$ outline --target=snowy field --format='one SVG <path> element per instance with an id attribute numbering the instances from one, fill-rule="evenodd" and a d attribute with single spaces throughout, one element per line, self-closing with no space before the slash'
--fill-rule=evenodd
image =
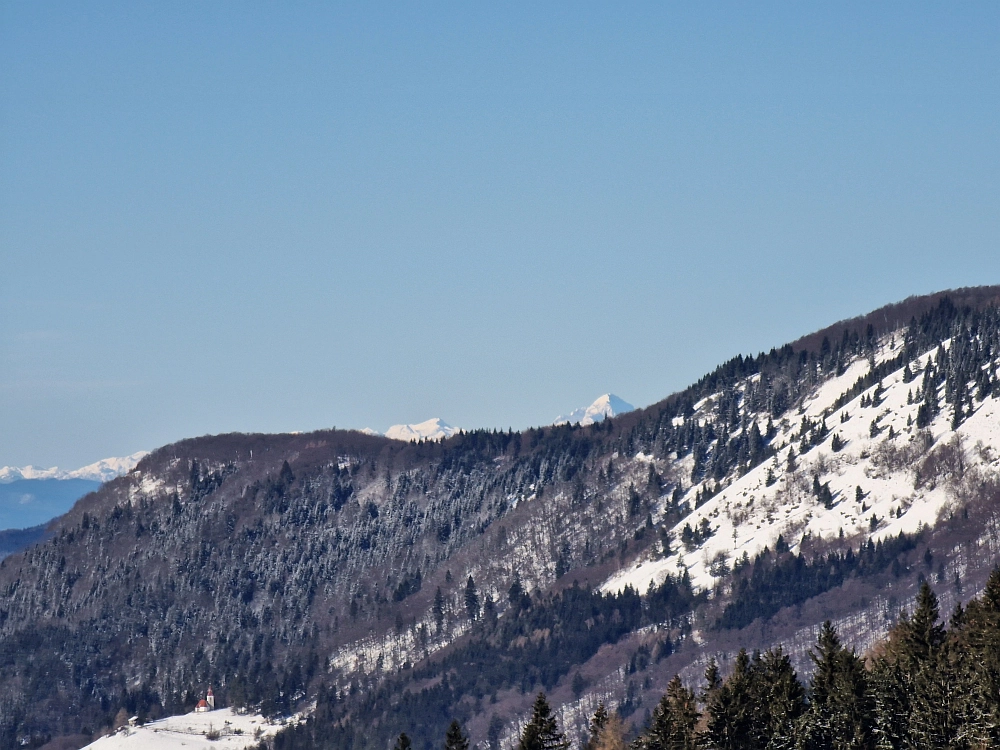
<path id="1" fill-rule="evenodd" d="M 84 750 L 170 750 L 241 750 L 255 745 L 263 738 L 272 736 L 285 725 L 278 723 L 271 723 L 260 715 L 239 715 L 231 707 L 218 710 L 170 717 L 138 727 L 124 727 L 116 733 L 102 738 L 87 746 Z"/>

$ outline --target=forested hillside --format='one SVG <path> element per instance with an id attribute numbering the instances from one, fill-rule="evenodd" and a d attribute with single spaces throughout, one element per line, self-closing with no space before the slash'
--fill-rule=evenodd
<path id="1" fill-rule="evenodd" d="M 1000 741 L 1000 570 L 996 568 L 981 598 L 955 609 L 947 629 L 940 621 L 937 597 L 926 583 L 921 587 L 913 615 L 904 615 L 867 658 L 844 646 L 830 620 L 824 622 L 811 652 L 811 675 L 804 683 L 781 646 L 748 654 L 745 648 L 738 651 L 732 673 L 723 680 L 715 660 L 710 660 L 700 686 L 687 686 L 676 674 L 637 736 L 632 738 L 619 713 L 600 703 L 590 720 L 589 735 L 579 743 L 584 750 L 611 750 L 629 745 L 636 750 L 693 750 L 698 747 L 725 750 L 766 750 L 777 747 L 816 748 L 994 748 Z M 532 712 L 518 736 L 518 750 L 570 747 L 572 743 L 557 724 L 544 691 L 537 694 Z M 341 743 L 338 725 L 312 720 L 277 737 L 269 746 L 281 750 Z M 460 721 L 454 719 L 443 735 L 445 750 L 463 750 L 469 746 Z M 408 748 L 409 736 L 403 731 L 394 747 Z"/>
<path id="2" fill-rule="evenodd" d="M 210 683 L 223 704 L 253 706 L 273 715 L 311 709 L 310 731 L 321 746 L 388 749 L 405 730 L 419 749 L 438 745 L 452 719 L 459 719 L 474 741 L 497 747 L 514 743 L 541 689 L 573 740 L 585 739 L 593 712 L 602 700 L 636 730 L 655 718 L 657 702 L 675 673 L 692 686 L 713 656 L 722 674 L 763 669 L 762 662 L 737 656 L 740 646 L 763 651 L 784 642 L 789 666 L 806 674 L 820 622 L 832 620 L 846 643 L 860 651 L 876 644 L 927 581 L 949 608 L 980 593 L 1000 553 L 1000 382 L 1000 291 L 992 287 L 912 299 L 764 354 L 733 358 L 694 385 L 650 407 L 587 426 L 462 433 L 443 441 L 406 443 L 340 429 L 300 435 L 224 435 L 187 440 L 153 451 L 128 475 L 108 483 L 49 528 L 50 539 L 0 562 L 0 744 L 37 748 L 56 736 L 99 734 L 121 708 L 148 718 L 190 709 Z"/>

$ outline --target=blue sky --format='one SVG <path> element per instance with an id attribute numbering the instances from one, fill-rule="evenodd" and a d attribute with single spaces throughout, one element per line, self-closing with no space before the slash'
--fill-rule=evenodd
<path id="1" fill-rule="evenodd" d="M 4 2 L 0 15 L 0 464 L 78 465 L 204 433 L 387 426 L 439 416 L 462 427 L 541 424 L 610 390 L 640 406 L 657 401 L 738 352 L 755 352 L 911 294 L 1000 281 L 1000 7 L 993 3 L 684 4 L 70 3 Z"/>

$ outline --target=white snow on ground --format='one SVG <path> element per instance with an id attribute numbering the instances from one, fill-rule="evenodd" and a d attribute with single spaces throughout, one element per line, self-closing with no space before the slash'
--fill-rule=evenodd
<path id="1" fill-rule="evenodd" d="M 558 417 L 552 424 L 559 425 L 568 423 L 586 426 L 602 421 L 607 418 L 632 411 L 636 408 L 613 394 L 609 393 L 601 396 L 588 406 L 575 409 L 568 415 Z"/>
<path id="2" fill-rule="evenodd" d="M 408 441 L 429 440 L 437 440 L 450 437 L 459 432 L 459 428 L 453 427 L 439 418 L 433 418 L 421 423 L 404 425 L 392 425 L 385 433 L 385 437 L 396 440 Z"/>
<path id="3" fill-rule="evenodd" d="M 125 727 L 113 734 L 102 738 L 85 747 L 97 750 L 184 750 L 241 750 L 257 744 L 264 738 L 272 736 L 286 725 L 282 723 L 272 723 L 258 715 L 240 715 L 229 707 L 219 710 L 175 716 L 152 722 L 140 727 Z"/>
<path id="4" fill-rule="evenodd" d="M 909 367 L 917 376 L 911 383 L 902 383 L 902 369 L 884 379 L 882 401 L 878 406 L 861 408 L 861 398 L 873 395 L 875 385 L 835 412 L 832 408 L 838 397 L 850 389 L 870 368 L 864 358 L 851 364 L 842 375 L 821 383 L 799 411 L 781 422 L 772 444 L 779 449 L 776 455 L 732 483 L 687 516 L 672 529 L 672 554 L 666 558 L 647 557 L 611 576 L 601 588 L 606 591 L 619 591 L 629 584 L 640 592 L 687 568 L 695 588 L 711 590 L 717 579 L 711 570 L 715 562 L 717 574 L 746 554 L 751 561 L 766 545 L 773 550 L 780 534 L 794 552 L 804 535 L 829 538 L 843 533 L 847 537 L 878 540 L 934 524 L 942 511 L 955 499 L 955 484 L 950 482 L 926 483 L 917 481 L 916 470 L 919 460 L 907 460 L 906 451 L 922 440 L 915 425 L 907 425 L 908 416 L 915 422 L 919 404 L 906 402 L 921 384 L 921 370 L 933 352 L 927 352 Z M 934 440 L 934 448 L 956 441 L 971 471 L 1000 474 L 1000 401 L 994 396 L 976 404 L 976 410 L 955 431 L 951 431 L 951 409 L 940 397 L 941 411 L 927 429 Z M 825 414 L 829 433 L 822 444 L 797 457 L 794 470 L 788 471 L 789 440 L 797 433 L 803 414 L 816 421 Z M 707 518 L 713 533 L 701 546 L 687 551 L 680 541 L 685 524 L 697 528 Z M 823 484 L 828 482 L 834 495 L 832 508 L 826 509 L 813 493 L 814 475 Z M 878 361 L 894 355 L 901 342 L 883 345 Z M 696 492 L 708 483 L 692 486 L 683 497 L 693 507 Z M 831 439 L 837 433 L 846 443 L 840 452 L 832 452 Z M 698 410 L 712 408 L 713 398 L 698 403 Z M 854 499 L 858 485 L 864 493 L 860 504 Z M 874 437 L 870 434 L 874 419 L 880 430 Z M 766 485 L 769 470 L 775 481 Z M 878 517 L 873 531 L 872 516 Z M 798 441 L 791 445 L 799 452 Z"/>
<path id="5" fill-rule="evenodd" d="M 142 458 L 149 454 L 145 451 L 139 451 L 128 456 L 103 459 L 75 470 L 60 470 L 57 466 L 48 469 L 38 468 L 30 465 L 21 468 L 6 466 L 0 468 L 0 483 L 7 483 L 27 479 L 85 479 L 94 481 L 105 482 L 128 473 L 133 469 Z"/>

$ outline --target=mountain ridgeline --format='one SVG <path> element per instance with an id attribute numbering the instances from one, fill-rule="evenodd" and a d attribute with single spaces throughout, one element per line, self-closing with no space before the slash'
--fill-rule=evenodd
<path id="1" fill-rule="evenodd" d="M 584 741 L 597 704 L 611 705 L 635 732 L 656 718 L 657 703 L 674 676 L 694 686 L 712 658 L 723 674 L 749 668 L 739 648 L 767 650 L 783 643 L 789 663 L 807 674 L 820 622 L 832 620 L 845 642 L 860 651 L 876 646 L 926 583 L 949 608 L 980 594 L 1000 553 L 1000 289 L 992 286 L 913 298 L 756 356 L 734 358 L 683 391 L 652 406 L 584 426 L 568 424 L 526 431 L 464 431 L 442 441 L 403 442 L 340 429 L 293 435 L 223 435 L 185 440 L 152 452 L 129 474 L 107 483 L 49 526 L 45 540 L 0 562 L 0 747 L 39 747 L 57 737 L 91 738 L 107 728 L 121 708 L 144 719 L 191 709 L 210 684 L 221 704 L 254 707 L 274 716 L 310 709 L 304 728 L 277 735 L 275 745 L 387 750 L 404 731 L 419 750 L 437 746 L 455 718 L 483 748 L 512 748 L 538 691 L 545 691 L 570 739 Z"/>

